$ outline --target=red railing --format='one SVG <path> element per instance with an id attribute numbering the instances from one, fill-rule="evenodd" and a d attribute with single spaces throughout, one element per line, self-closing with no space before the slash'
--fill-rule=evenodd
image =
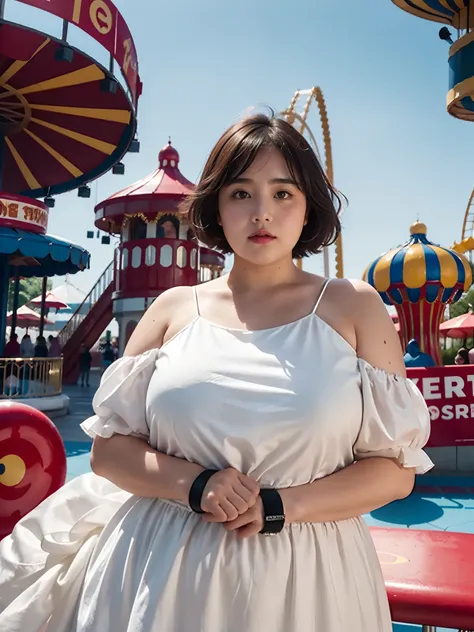
<path id="1" fill-rule="evenodd" d="M 61 347 L 64 349 L 65 345 L 71 338 L 86 317 L 103 294 L 113 281 L 114 273 L 114 261 L 112 261 L 102 274 L 82 303 L 71 318 L 58 335 Z"/>

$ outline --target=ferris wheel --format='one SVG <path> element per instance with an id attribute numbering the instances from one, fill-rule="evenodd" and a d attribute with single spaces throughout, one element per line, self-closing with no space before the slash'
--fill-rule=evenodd
<path id="1" fill-rule="evenodd" d="M 467 252 L 471 253 L 474 249 L 474 188 L 470 196 L 464 215 L 461 240 L 459 243 L 455 242 L 452 249 L 462 254 Z"/>
<path id="2" fill-rule="evenodd" d="M 321 88 L 315 87 L 305 90 L 298 90 L 294 95 L 288 108 L 280 114 L 301 133 L 308 141 L 317 155 L 324 169 L 329 182 L 332 186 L 334 182 L 332 151 L 329 123 L 325 101 Z M 317 108 L 319 113 L 323 145 L 323 155 L 321 154 L 318 143 L 313 132 L 308 123 L 308 119 L 313 105 Z M 337 278 L 343 278 L 343 259 L 342 238 L 340 234 L 335 244 L 335 270 Z M 324 274 L 326 278 L 330 276 L 329 248 L 325 248 L 323 252 L 324 262 Z M 301 259 L 298 264 L 301 268 Z"/>

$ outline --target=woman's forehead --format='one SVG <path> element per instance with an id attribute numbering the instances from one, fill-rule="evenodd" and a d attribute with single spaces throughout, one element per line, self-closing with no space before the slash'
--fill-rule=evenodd
<path id="1" fill-rule="evenodd" d="M 263 177 L 267 178 L 270 173 L 273 177 L 290 178 L 290 173 L 287 164 L 283 156 L 277 148 L 271 146 L 269 147 L 264 147 L 258 151 L 254 160 L 251 164 L 240 176 L 241 178 L 258 179 Z"/>

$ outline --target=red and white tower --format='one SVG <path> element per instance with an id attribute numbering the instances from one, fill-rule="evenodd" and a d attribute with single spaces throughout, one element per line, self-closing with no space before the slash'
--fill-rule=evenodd
<path id="1" fill-rule="evenodd" d="M 95 209 L 95 226 L 109 233 L 120 235 L 120 243 L 116 253 L 113 301 L 113 312 L 119 324 L 119 342 L 121 354 L 131 334 L 143 314 L 157 296 L 167 289 L 181 285 L 189 286 L 215 278 L 221 274 L 225 264 L 225 257 L 218 252 L 199 246 L 187 219 L 179 210 L 181 201 L 194 190 L 194 185 L 182 175 L 179 169 L 179 154 L 170 143 L 159 152 L 159 168 L 138 182 L 115 194 L 97 205 Z"/>

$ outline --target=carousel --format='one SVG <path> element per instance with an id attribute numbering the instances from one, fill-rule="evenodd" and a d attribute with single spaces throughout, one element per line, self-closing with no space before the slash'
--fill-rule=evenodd
<path id="1" fill-rule="evenodd" d="M 124 174 L 122 158 L 128 151 L 136 152 L 139 148 L 136 132 L 137 103 L 141 92 L 136 51 L 128 26 L 111 2 L 78 3 L 73 1 L 25 0 L 0 0 L 0 391 L 0 539 L 12 530 L 16 522 L 64 483 L 66 474 L 66 457 L 60 435 L 49 418 L 68 409 L 68 398 L 62 393 L 63 357 L 20 357 L 18 353 L 6 357 L 5 337 L 7 317 L 13 339 L 18 325 L 35 322 L 43 334 L 48 308 L 57 309 L 68 305 L 48 294 L 47 278 L 75 274 L 89 267 L 90 255 L 83 247 L 48 233 L 49 215 L 58 194 L 77 189 L 79 197 L 89 199 L 89 183 L 112 169 L 116 174 Z M 57 31 L 50 35 L 28 27 L 11 18 L 18 1 L 57 17 Z M 69 32 L 71 24 L 102 45 L 110 57 L 107 68 L 69 42 Z M 31 302 L 41 313 L 18 308 L 19 282 L 32 277 L 42 277 L 42 294 Z M 13 286 L 13 310 L 6 316 L 10 282 Z"/>
<path id="2" fill-rule="evenodd" d="M 120 161 L 127 151 L 138 150 L 136 135 L 136 109 L 141 90 L 136 52 L 129 30 L 120 13 L 109 2 L 103 11 L 96 2 L 90 10 L 71 2 L 51 3 L 46 0 L 26 0 L 22 3 L 48 12 L 57 18 L 57 32 L 53 34 L 40 32 L 8 18 L 16 2 L 4 0 L 0 3 L 0 23 L 2 36 L 0 44 L 0 398 L 24 400 L 51 414 L 67 409 L 67 399 L 62 393 L 63 357 L 38 358 L 4 357 L 6 322 L 14 343 L 17 327 L 23 321 L 31 325 L 36 311 L 27 315 L 18 309 L 18 292 L 20 279 L 34 277 L 43 278 L 43 292 L 35 303 L 40 309 L 38 328 L 42 337 L 48 309 L 60 307 L 47 293 L 47 278 L 57 275 L 74 274 L 89 267 L 89 253 L 80 246 L 47 233 L 50 209 L 54 207 L 57 194 L 77 189 L 79 197 L 90 198 L 89 183 L 111 169 L 121 174 L 125 168 Z M 110 57 L 108 68 L 104 67 L 91 56 L 69 43 L 69 29 L 72 24 L 103 45 Z M 13 309 L 7 317 L 7 306 L 10 279 L 13 284 Z M 114 72 L 121 69 L 121 77 Z"/>

